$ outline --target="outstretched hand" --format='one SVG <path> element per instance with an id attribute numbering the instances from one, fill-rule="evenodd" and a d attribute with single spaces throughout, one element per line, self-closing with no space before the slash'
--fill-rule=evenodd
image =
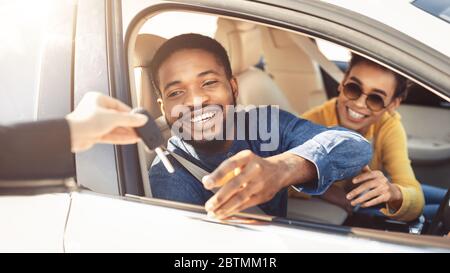
<path id="1" fill-rule="evenodd" d="M 145 115 L 134 113 L 130 113 L 131 108 L 118 100 L 96 92 L 88 92 L 82 99 L 74 111 L 66 116 L 66 120 L 68 121 L 71 133 L 72 152 L 80 152 L 88 149 L 97 143 L 118 144 L 133 144 L 140 140 L 133 128 L 142 126 L 146 123 L 147 119 Z"/>

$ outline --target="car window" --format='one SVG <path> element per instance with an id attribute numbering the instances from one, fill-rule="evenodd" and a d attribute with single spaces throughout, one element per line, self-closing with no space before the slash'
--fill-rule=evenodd
<path id="1" fill-rule="evenodd" d="M 140 34 L 148 33 L 163 37 L 167 39 L 184 33 L 194 32 L 211 37 L 213 37 L 216 31 L 217 27 L 216 25 L 217 17 L 208 15 L 173 11 L 171 12 L 167 12 L 161 13 L 153 17 L 144 24 L 140 30 Z M 182 24 L 173 24 L 178 21 L 185 22 Z"/>
<path id="2" fill-rule="evenodd" d="M 0 3 L 0 32 L 2 36 L 0 47 L 0 81 L 2 84 L 0 92 L 0 122 L 1 124 L 27 120 L 31 120 L 35 118 L 36 103 L 38 92 L 39 76 L 41 51 L 46 39 L 45 29 L 48 11 L 51 7 L 51 0 L 37 1 L 29 1 L 25 0 L 11 1 L 6 1 L 2 0 Z"/>
<path id="3" fill-rule="evenodd" d="M 161 28 L 161 24 L 169 24 L 172 12 L 162 12 L 145 22 L 134 41 L 136 45 L 130 54 L 138 59 L 129 64 L 133 75 L 131 84 L 140 105 L 146 108 L 164 124 L 166 119 L 161 118 L 160 108 L 156 101 L 154 86 L 148 82 L 148 65 L 158 47 L 168 39 L 183 33 L 198 33 L 213 37 L 223 45 L 228 53 L 233 71 L 239 84 L 239 92 L 238 103 L 245 105 L 261 105 L 274 104 L 295 115 L 299 116 L 317 106 L 323 105 L 329 99 L 337 95 L 336 75 L 331 76 L 333 66 L 342 73 L 347 69 L 351 50 L 331 42 L 307 35 L 297 34 L 281 29 L 253 22 L 218 16 L 186 12 L 176 12 L 176 18 L 186 18 L 177 26 L 184 26 L 180 29 Z M 450 186 L 450 181 L 440 178 L 432 173 L 439 173 L 439 177 L 450 177 L 448 162 L 450 148 L 449 131 L 443 128 L 433 127 L 429 120 L 445 117 L 446 122 L 449 116 L 447 109 L 430 109 L 426 106 L 447 107 L 448 103 L 423 87 L 421 91 L 411 90 L 412 97 L 399 109 L 408 139 L 408 151 L 411 155 L 412 167 L 420 183 L 428 183 L 445 189 Z M 288 212 L 288 217 L 317 221 L 318 210 L 304 208 L 308 207 L 304 201 L 293 201 L 295 209 Z M 152 196 L 147 170 L 151 170 L 151 166 L 156 154 L 141 148 L 145 156 L 146 165 L 143 169 L 144 185 L 148 197 Z M 385 222 L 377 223 L 373 222 L 367 227 L 408 232 L 408 224 L 400 225 Z M 331 214 L 322 213 L 326 223 L 342 221 L 342 210 L 337 209 Z M 261 70 L 255 80 L 247 82 L 256 65 Z M 162 127 L 167 141 L 170 136 L 170 130 L 166 125 Z M 139 44 L 152 44 L 142 54 Z M 344 222 L 349 225 L 359 225 L 368 219 L 362 219 L 362 221 Z M 328 207 L 329 203 L 320 207 L 325 211 L 332 211 L 337 207 Z M 407 107 L 415 100 L 418 107 Z M 318 59 L 319 52 L 324 55 L 325 59 Z M 421 99 L 415 95 L 422 91 Z M 300 195 L 298 200 L 306 197 Z M 184 28 L 185 23 L 190 26 Z M 428 132 L 434 132 L 433 136 Z"/>
<path id="4" fill-rule="evenodd" d="M 450 1 L 446 0 L 416 0 L 412 2 L 412 4 L 421 9 L 433 15 L 450 23 Z"/>
<path id="5" fill-rule="evenodd" d="M 442 108 L 443 109 L 450 109 L 450 103 L 444 99 L 430 92 L 425 88 L 418 84 L 412 84 L 410 90 L 406 99 L 401 103 L 408 105 L 413 105 Z M 316 40 L 319 49 L 329 60 L 333 62 L 344 72 L 347 70 L 350 59 L 350 51 L 345 48 L 335 44 L 321 39 Z M 328 76 L 324 70 L 322 74 L 324 81 L 329 97 L 333 97 L 337 96 L 337 92 L 332 92 L 334 91 L 330 89 L 336 89 L 337 85 L 335 81 Z"/>
<path id="6" fill-rule="evenodd" d="M 316 41 L 318 47 L 323 54 L 330 60 L 336 62 L 348 62 L 350 59 L 350 51 L 347 49 L 334 43 L 332 43 L 322 39 L 317 39 Z"/>

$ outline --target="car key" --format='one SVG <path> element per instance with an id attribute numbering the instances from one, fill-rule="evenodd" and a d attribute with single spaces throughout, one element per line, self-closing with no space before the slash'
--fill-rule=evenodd
<path id="1" fill-rule="evenodd" d="M 164 143 L 163 137 L 161 132 L 158 126 L 153 118 L 145 109 L 141 108 L 136 108 L 131 111 L 134 113 L 138 113 L 146 115 L 148 119 L 147 123 L 141 127 L 135 128 L 135 130 L 138 135 L 149 149 L 155 151 L 157 155 L 161 160 L 165 167 L 169 173 L 174 173 L 174 168 L 171 163 L 166 156 L 161 148 Z"/>

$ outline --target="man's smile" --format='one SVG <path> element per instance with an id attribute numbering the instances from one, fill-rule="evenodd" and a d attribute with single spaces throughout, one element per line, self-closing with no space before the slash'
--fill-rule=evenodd
<path id="1" fill-rule="evenodd" d="M 192 123 L 202 123 L 206 122 L 210 120 L 216 116 L 216 112 L 214 111 L 209 111 L 199 115 L 195 115 L 194 113 L 194 117 L 190 119 Z"/>

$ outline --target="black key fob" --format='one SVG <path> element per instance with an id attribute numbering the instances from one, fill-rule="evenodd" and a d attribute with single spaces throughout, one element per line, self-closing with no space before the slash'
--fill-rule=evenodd
<path id="1" fill-rule="evenodd" d="M 164 144 L 163 141 L 163 137 L 160 129 L 156 123 L 154 119 L 145 109 L 141 108 L 136 108 L 131 111 L 134 113 L 138 113 L 146 115 L 148 118 L 148 120 L 145 125 L 141 127 L 135 128 L 135 130 L 138 135 L 150 150 L 153 150 L 158 147 Z"/>

